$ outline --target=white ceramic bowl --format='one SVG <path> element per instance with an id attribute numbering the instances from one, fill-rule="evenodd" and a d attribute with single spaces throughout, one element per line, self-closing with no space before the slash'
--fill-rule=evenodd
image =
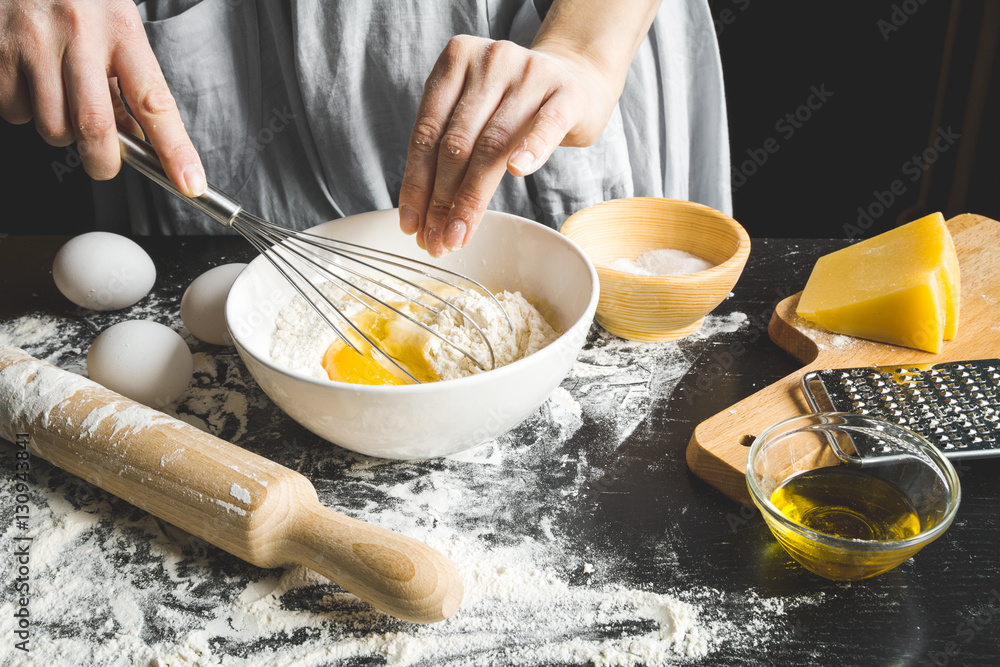
<path id="1" fill-rule="evenodd" d="M 567 374 L 584 343 L 594 315 L 599 294 L 597 275 L 593 264 L 571 240 L 549 228 L 514 215 L 488 211 L 472 242 L 464 250 L 433 261 L 417 247 L 413 238 L 400 233 L 396 209 L 361 214 L 321 224 L 309 231 L 432 262 L 468 275 L 493 290 L 517 290 L 538 306 L 561 335 L 554 343 L 528 357 L 492 371 L 456 380 L 401 386 L 369 386 L 323 381 L 282 368 L 271 361 L 270 351 L 277 313 L 294 296 L 294 290 L 262 256 L 253 260 L 234 283 L 225 306 L 228 325 L 236 347 L 248 369 L 266 394 L 288 415 L 315 434 L 342 447 L 373 456 L 400 459 L 430 458 L 457 453 L 497 437 L 533 413 Z"/>

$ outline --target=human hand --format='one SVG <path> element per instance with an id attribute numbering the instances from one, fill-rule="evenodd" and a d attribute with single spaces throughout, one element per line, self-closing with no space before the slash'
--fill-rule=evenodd
<path id="1" fill-rule="evenodd" d="M 400 198 L 400 227 L 406 234 L 416 234 L 417 244 L 435 257 L 463 247 L 471 238 L 505 171 L 524 177 L 541 167 L 558 145 L 587 146 L 599 139 L 621 92 L 623 77 L 617 72 L 606 72 L 597 61 L 553 43 L 528 49 L 513 43 L 460 35 L 450 41 L 428 77 L 411 136 Z"/>
<path id="2" fill-rule="evenodd" d="M 66 146 L 76 141 L 84 168 L 91 177 L 102 181 L 117 175 L 121 164 L 116 125 L 142 138 L 143 130 L 159 156 L 170 179 L 188 196 L 202 195 L 206 187 L 204 168 L 182 124 L 179 112 L 146 37 L 135 3 L 131 0 L 68 0 L 61 2 L 30 0 L 0 0 L 0 116 L 12 123 L 21 125 L 33 119 L 40 136 L 52 146 Z M 129 115 L 119 93 L 119 85 L 138 123 Z"/>

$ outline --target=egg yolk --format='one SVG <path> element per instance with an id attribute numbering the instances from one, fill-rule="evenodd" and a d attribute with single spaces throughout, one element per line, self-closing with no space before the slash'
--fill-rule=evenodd
<path id="1" fill-rule="evenodd" d="M 426 335 L 419 329 L 394 312 L 366 310 L 351 317 L 351 321 L 386 354 L 395 359 L 419 382 L 437 381 L 437 376 L 423 355 L 422 346 Z M 410 383 L 410 379 L 399 373 L 395 374 L 375 361 L 369 354 L 359 353 L 340 340 L 336 340 L 327 350 L 323 359 L 323 366 L 331 380 L 358 384 L 379 385 L 401 385 Z M 345 332 L 360 350 L 367 351 L 370 345 L 352 329 Z"/>
<path id="2" fill-rule="evenodd" d="M 373 360 L 361 354 L 345 344 L 338 342 L 331 346 L 324 355 L 323 365 L 331 380 L 357 384 L 376 385 L 400 385 L 405 383 Z"/>

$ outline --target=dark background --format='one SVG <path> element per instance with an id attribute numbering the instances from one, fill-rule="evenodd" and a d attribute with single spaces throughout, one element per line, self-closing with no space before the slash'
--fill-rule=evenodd
<path id="1" fill-rule="evenodd" d="M 905 0 L 857 2 L 764 2 L 760 0 L 712 0 L 727 87 L 734 182 L 734 215 L 753 236 L 822 237 L 867 237 L 936 210 L 950 216 L 971 211 L 995 218 L 1000 217 L 1000 185 L 996 157 L 1000 144 L 1000 74 L 997 70 L 1000 1 Z M 812 85 L 833 93 L 789 138 L 788 124 L 775 125 L 808 101 Z M 925 172 L 912 160 L 930 146 L 940 130 L 962 136 L 941 152 L 929 152 L 933 162 Z M 779 149 L 755 170 L 748 151 L 758 154 L 768 138 L 775 138 Z"/>
<path id="2" fill-rule="evenodd" d="M 733 171 L 735 216 L 755 237 L 852 238 L 869 236 L 938 209 L 948 217 L 967 211 L 1000 219 L 1000 171 L 994 163 L 1000 144 L 1000 94 L 997 41 L 1000 30 L 1000 1 L 888 0 L 842 3 L 797 2 L 768 3 L 761 0 L 710 0 L 722 51 L 727 91 Z M 71 148 L 51 148 L 42 142 L 31 125 L 16 127 L 0 121 L 0 201 L 0 233 L 77 233 L 94 227 L 89 181 Z"/>

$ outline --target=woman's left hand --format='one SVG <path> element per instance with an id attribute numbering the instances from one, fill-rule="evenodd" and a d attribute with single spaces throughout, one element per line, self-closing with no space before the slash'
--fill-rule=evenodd
<path id="1" fill-rule="evenodd" d="M 411 137 L 400 197 L 400 226 L 406 234 L 416 234 L 417 243 L 435 257 L 463 247 L 470 240 L 506 170 L 519 177 L 536 171 L 559 145 L 590 146 L 601 136 L 620 94 L 624 76 L 622 72 L 605 72 L 598 61 L 561 44 L 550 44 L 529 49 L 513 43 L 459 35 L 448 43 L 427 80 Z"/>

